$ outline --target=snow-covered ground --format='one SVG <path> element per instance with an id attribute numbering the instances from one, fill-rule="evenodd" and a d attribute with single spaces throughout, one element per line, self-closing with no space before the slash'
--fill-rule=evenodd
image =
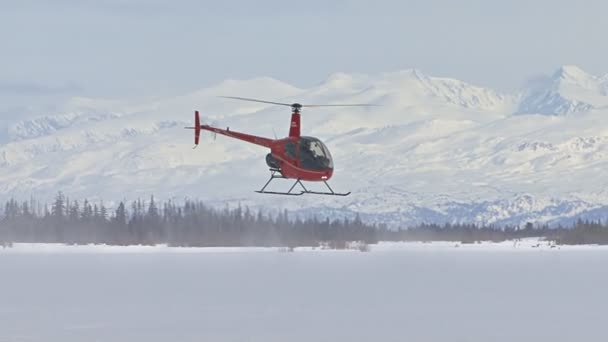
<path id="1" fill-rule="evenodd" d="M 605 294 L 608 273 L 604 271 L 608 256 L 608 248 L 590 246 L 554 248 L 535 240 L 525 240 L 518 243 L 459 245 L 448 243 L 380 244 L 371 248 L 371 252 L 304 250 L 283 254 L 277 249 L 176 249 L 163 246 L 137 247 L 18 245 L 11 249 L 0 249 L 0 341 L 346 341 L 603 341 L 608 338 L 603 320 L 608 310 L 608 298 Z"/>
<path id="2" fill-rule="evenodd" d="M 340 253 L 360 251 L 361 243 L 353 242 L 345 250 L 339 250 L 322 247 L 297 247 L 289 250 L 285 247 L 172 247 L 164 244 L 154 245 L 134 245 L 124 246 L 96 244 L 80 245 L 73 245 L 42 243 L 17 243 L 4 247 L 0 247 L 0 255 L 5 254 L 155 254 L 180 254 L 187 253 L 191 254 L 204 253 L 236 253 L 309 252 Z M 457 249 L 461 250 L 518 251 L 549 250 L 592 250 L 604 249 L 608 250 L 608 246 L 600 245 L 558 245 L 554 242 L 540 238 L 523 238 L 525 239 L 509 240 L 501 242 L 485 242 L 467 243 L 443 241 L 423 242 L 393 242 L 383 241 L 376 244 L 367 245 L 366 251 L 378 253 L 396 251 L 430 250 L 432 251 Z"/>

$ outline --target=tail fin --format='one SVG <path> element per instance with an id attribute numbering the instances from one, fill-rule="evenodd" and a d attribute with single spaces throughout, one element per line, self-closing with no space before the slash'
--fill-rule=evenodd
<path id="1" fill-rule="evenodd" d="M 201 128 L 200 120 L 199 111 L 195 111 L 195 126 L 193 127 L 184 127 L 187 129 L 194 129 L 194 140 L 195 144 L 194 149 L 199 144 Z"/>
<path id="2" fill-rule="evenodd" d="M 200 134 L 201 128 L 200 122 L 199 111 L 195 111 L 195 145 L 198 145 L 199 143 Z"/>

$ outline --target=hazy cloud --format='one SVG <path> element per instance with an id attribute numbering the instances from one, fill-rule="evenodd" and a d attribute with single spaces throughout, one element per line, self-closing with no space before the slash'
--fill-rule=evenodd
<path id="1" fill-rule="evenodd" d="M 533 90 L 545 88 L 552 82 L 552 78 L 551 75 L 545 74 L 536 74 L 526 79 L 524 83 L 524 88 L 526 89 Z"/>
<path id="2" fill-rule="evenodd" d="M 52 85 L 39 83 L 25 82 L 4 81 L 0 80 L 0 95 L 9 96 L 13 95 L 26 96 L 47 96 L 54 95 L 75 94 L 81 92 L 83 88 L 75 84 L 68 84 Z"/>

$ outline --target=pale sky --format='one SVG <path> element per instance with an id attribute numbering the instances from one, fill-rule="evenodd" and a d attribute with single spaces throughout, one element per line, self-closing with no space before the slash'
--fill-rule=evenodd
<path id="1" fill-rule="evenodd" d="M 607 72 L 608 1 L 512 0 L 411 1 L 325 0 L 290 1 L 286 0 L 227 1 L 91 0 L 19 1 L 0 2 L 0 98 L 15 106 L 48 98 L 79 96 L 121 98 L 178 94 L 211 85 L 227 78 L 243 79 L 258 76 L 270 76 L 303 88 L 318 83 L 334 72 L 376 73 L 416 67 L 429 75 L 453 77 L 477 84 L 507 90 L 517 89 L 528 78 L 551 72 L 562 64 L 575 64 L 592 73 L 602 74 Z"/>

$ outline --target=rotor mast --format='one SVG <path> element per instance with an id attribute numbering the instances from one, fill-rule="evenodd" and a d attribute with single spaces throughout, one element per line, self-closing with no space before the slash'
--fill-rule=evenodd
<path id="1" fill-rule="evenodd" d="M 302 105 L 298 103 L 291 104 L 292 112 L 289 132 L 289 137 L 294 137 L 299 138 L 301 129 L 300 130 L 301 121 L 301 117 L 300 113 L 302 106 Z"/>

